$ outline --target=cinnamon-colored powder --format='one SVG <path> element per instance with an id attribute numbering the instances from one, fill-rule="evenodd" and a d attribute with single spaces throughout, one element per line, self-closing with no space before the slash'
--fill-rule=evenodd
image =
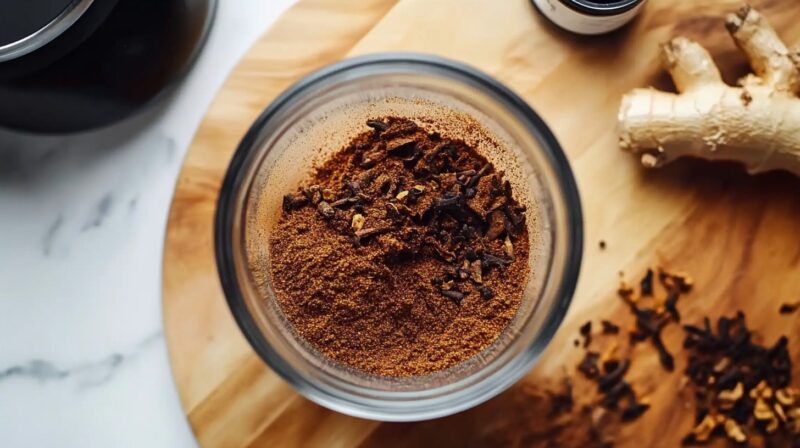
<path id="1" fill-rule="evenodd" d="M 411 120 L 386 118 L 366 123 L 371 127 L 324 163 L 297 193 L 285 195 L 283 213 L 271 234 L 271 273 L 277 300 L 297 334 L 325 356 L 363 371 L 384 376 L 420 375 L 449 368 L 481 352 L 499 337 L 519 308 L 528 273 L 529 242 L 524 209 L 513 197 L 511 187 L 486 159 L 457 137 L 426 132 Z"/>

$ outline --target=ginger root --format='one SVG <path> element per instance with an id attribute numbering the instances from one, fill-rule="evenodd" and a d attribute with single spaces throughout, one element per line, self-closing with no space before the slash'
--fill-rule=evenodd
<path id="1" fill-rule="evenodd" d="M 731 87 L 723 82 L 719 71 L 708 52 L 699 44 L 683 37 L 675 38 L 661 46 L 662 63 L 674 81 L 678 94 L 649 89 L 635 89 L 624 96 L 619 113 L 620 147 L 639 155 L 643 166 L 655 168 L 682 156 L 691 156 L 711 160 L 728 160 L 742 162 L 750 173 L 781 169 L 800 175 L 800 85 L 800 50 L 789 51 L 765 18 L 750 6 L 745 6 L 727 17 L 727 28 L 737 45 L 747 56 L 755 73 L 740 79 L 738 87 Z"/>

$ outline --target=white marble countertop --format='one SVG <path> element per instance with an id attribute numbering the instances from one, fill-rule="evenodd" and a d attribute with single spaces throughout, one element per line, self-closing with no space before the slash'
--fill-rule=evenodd
<path id="1" fill-rule="evenodd" d="M 162 330 L 160 294 L 162 252 L 167 213 L 182 159 L 208 105 L 231 69 L 252 42 L 291 4 L 293 0 L 222 0 L 211 36 L 193 70 L 172 96 L 139 116 L 109 128 L 79 135 L 38 137 L 0 131 L 0 447 L 184 447 L 196 444 L 180 407 L 171 375 Z"/>

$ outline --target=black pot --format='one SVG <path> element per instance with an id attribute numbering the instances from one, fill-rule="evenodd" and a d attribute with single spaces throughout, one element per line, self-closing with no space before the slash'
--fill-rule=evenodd
<path id="1" fill-rule="evenodd" d="M 126 117 L 154 99 L 169 85 L 186 72 L 204 42 L 214 16 L 216 0 L 11 0 L 3 2 L 0 12 L 0 127 L 47 133 L 73 132 L 102 126 Z"/>

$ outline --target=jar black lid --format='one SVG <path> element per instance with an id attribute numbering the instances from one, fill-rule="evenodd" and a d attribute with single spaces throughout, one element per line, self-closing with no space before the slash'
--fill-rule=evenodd
<path id="1" fill-rule="evenodd" d="M 88 8 L 94 0 L 1 0 L 0 5 L 0 62 L 16 58 L 34 51 L 48 43 L 57 37 L 72 25 Z"/>
<path id="2" fill-rule="evenodd" d="M 623 13 L 630 10 L 646 0 L 559 0 L 565 5 L 582 13 L 590 15 L 615 15 Z"/>

